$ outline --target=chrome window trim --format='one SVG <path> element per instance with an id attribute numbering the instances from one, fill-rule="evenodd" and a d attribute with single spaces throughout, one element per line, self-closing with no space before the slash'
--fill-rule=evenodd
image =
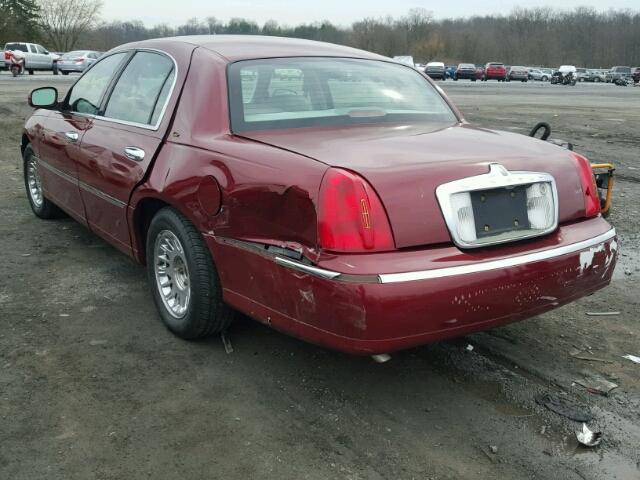
<path id="1" fill-rule="evenodd" d="M 548 173 L 524 171 L 510 171 L 498 163 L 489 163 L 489 173 L 464 178 L 440 185 L 436 189 L 436 195 L 449 232 L 455 245 L 464 249 L 478 248 L 517 241 L 541 236 L 549 233 L 557 229 L 559 213 L 557 186 L 553 176 Z M 457 220 L 453 213 L 450 199 L 452 194 L 531 184 L 538 182 L 547 182 L 551 184 L 552 193 L 554 204 L 554 221 L 551 227 L 542 231 L 537 231 L 533 233 L 517 235 L 512 238 L 501 239 L 493 241 L 470 243 L 461 239 L 457 231 Z"/>
<path id="2" fill-rule="evenodd" d="M 94 115 L 93 118 L 107 122 L 140 128 L 153 131 L 157 131 L 162 123 L 167 109 L 173 94 L 178 78 L 179 72 L 178 65 L 174 57 L 170 54 L 162 50 L 150 48 L 134 48 L 135 53 L 129 62 L 122 70 L 123 74 L 130 63 L 138 52 L 150 52 L 166 56 L 173 62 L 174 69 L 175 73 L 172 85 L 167 96 L 167 98 L 156 123 L 152 125 L 126 121 L 103 116 L 101 115 Z M 112 54 L 131 51 L 131 49 L 122 50 L 111 52 Z M 114 90 L 118 83 L 118 82 L 115 83 Z"/>
<path id="3" fill-rule="evenodd" d="M 279 265 L 325 279 L 342 281 L 347 279 L 351 282 L 362 283 L 374 283 L 387 284 L 434 279 L 480 273 L 489 271 L 515 267 L 527 264 L 550 260 L 565 255 L 579 252 L 589 248 L 595 247 L 613 239 L 617 235 L 614 227 L 606 232 L 595 237 L 574 243 L 544 250 L 506 258 L 457 266 L 439 268 L 427 270 L 397 273 L 379 274 L 374 276 L 378 281 L 370 281 L 371 275 L 345 274 L 307 265 L 302 263 L 280 257 L 275 257 L 275 262 Z M 617 250 L 617 245 L 614 240 L 610 247 L 610 251 Z"/>
<path id="4" fill-rule="evenodd" d="M 160 54 L 166 56 L 173 62 L 175 73 L 172 85 L 167 96 L 167 98 L 155 125 L 145 124 L 110 118 L 100 115 L 77 112 L 70 111 L 72 114 L 91 119 L 98 119 L 105 122 L 118 124 L 140 128 L 152 131 L 156 131 L 160 128 L 176 86 L 179 73 L 178 65 L 174 57 L 170 54 L 162 50 L 150 48 L 137 48 L 133 49 L 126 49 L 109 52 L 109 55 L 105 55 L 98 60 L 100 60 L 114 54 L 131 52 L 132 50 L 136 52 L 151 52 Z M 85 73 L 76 80 L 76 83 L 82 79 Z M 75 84 L 68 90 L 70 91 L 73 89 Z M 91 67 L 99 62 L 95 61 Z M 128 63 L 122 71 L 126 70 Z M 89 67 L 85 72 L 91 71 Z"/>

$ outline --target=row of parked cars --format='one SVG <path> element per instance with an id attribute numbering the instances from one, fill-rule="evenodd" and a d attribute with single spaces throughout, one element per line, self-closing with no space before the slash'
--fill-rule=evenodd
<path id="1" fill-rule="evenodd" d="M 3 61 L 0 65 L 8 69 L 11 63 L 11 59 L 14 54 L 24 60 L 23 70 L 33 75 L 35 71 L 51 71 L 56 75 L 59 73 L 66 75 L 73 72 L 82 72 L 97 60 L 101 56 L 103 52 L 88 50 L 77 50 L 65 53 L 59 52 L 51 52 L 39 44 L 24 42 L 9 42 L 4 45 L 4 54 Z"/>
<path id="2" fill-rule="evenodd" d="M 447 66 L 442 62 L 430 62 L 425 65 L 418 64 L 414 65 L 433 79 L 445 80 L 450 79 L 455 81 L 464 79 L 485 81 L 489 80 L 506 81 L 517 81 L 526 82 L 530 80 L 545 81 L 550 81 L 557 69 L 539 67 L 509 66 L 499 62 L 490 62 L 485 65 L 479 65 L 468 63 Z M 607 70 L 579 68 L 568 66 L 574 69 L 577 81 L 613 83 L 622 78 L 640 83 L 640 67 L 633 67 L 617 66 Z"/>

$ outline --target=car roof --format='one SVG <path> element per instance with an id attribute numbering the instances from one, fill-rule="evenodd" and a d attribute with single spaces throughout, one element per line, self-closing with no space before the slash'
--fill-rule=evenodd
<path id="1" fill-rule="evenodd" d="M 168 45 L 178 43 L 183 43 L 198 46 L 212 51 L 230 62 L 250 59 L 305 56 L 344 57 L 391 61 L 389 58 L 354 48 L 316 41 L 290 38 L 255 35 L 194 35 L 162 38 L 130 43 L 115 48 L 114 50 L 120 50 L 126 48 L 157 48 L 162 49 L 163 44 Z"/>

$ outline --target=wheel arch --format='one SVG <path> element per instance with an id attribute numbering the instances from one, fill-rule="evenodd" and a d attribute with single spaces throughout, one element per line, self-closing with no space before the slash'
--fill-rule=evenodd
<path id="1" fill-rule="evenodd" d="M 134 256 L 137 261 L 142 264 L 146 264 L 146 249 L 147 233 L 153 217 L 163 208 L 168 207 L 176 208 L 175 206 L 158 197 L 143 197 L 137 202 L 130 215 L 130 226 Z"/>

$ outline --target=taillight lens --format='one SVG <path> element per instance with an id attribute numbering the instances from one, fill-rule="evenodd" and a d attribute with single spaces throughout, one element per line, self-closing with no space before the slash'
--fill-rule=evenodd
<path id="1" fill-rule="evenodd" d="M 574 152 L 573 155 L 577 163 L 584 197 L 585 207 L 585 213 L 586 217 L 592 217 L 598 215 L 601 211 L 600 201 L 595 178 L 590 163 L 587 158 Z"/>
<path id="2" fill-rule="evenodd" d="M 4 59 L 6 60 L 10 60 L 11 58 L 11 52 L 9 51 L 5 51 L 4 54 Z"/>
<path id="3" fill-rule="evenodd" d="M 342 169 L 330 168 L 324 176 L 319 194 L 318 217 L 318 234 L 320 247 L 328 251 L 351 253 L 394 250 L 395 246 L 388 218 L 380 200 L 375 192 L 364 179 L 353 173 Z"/>

